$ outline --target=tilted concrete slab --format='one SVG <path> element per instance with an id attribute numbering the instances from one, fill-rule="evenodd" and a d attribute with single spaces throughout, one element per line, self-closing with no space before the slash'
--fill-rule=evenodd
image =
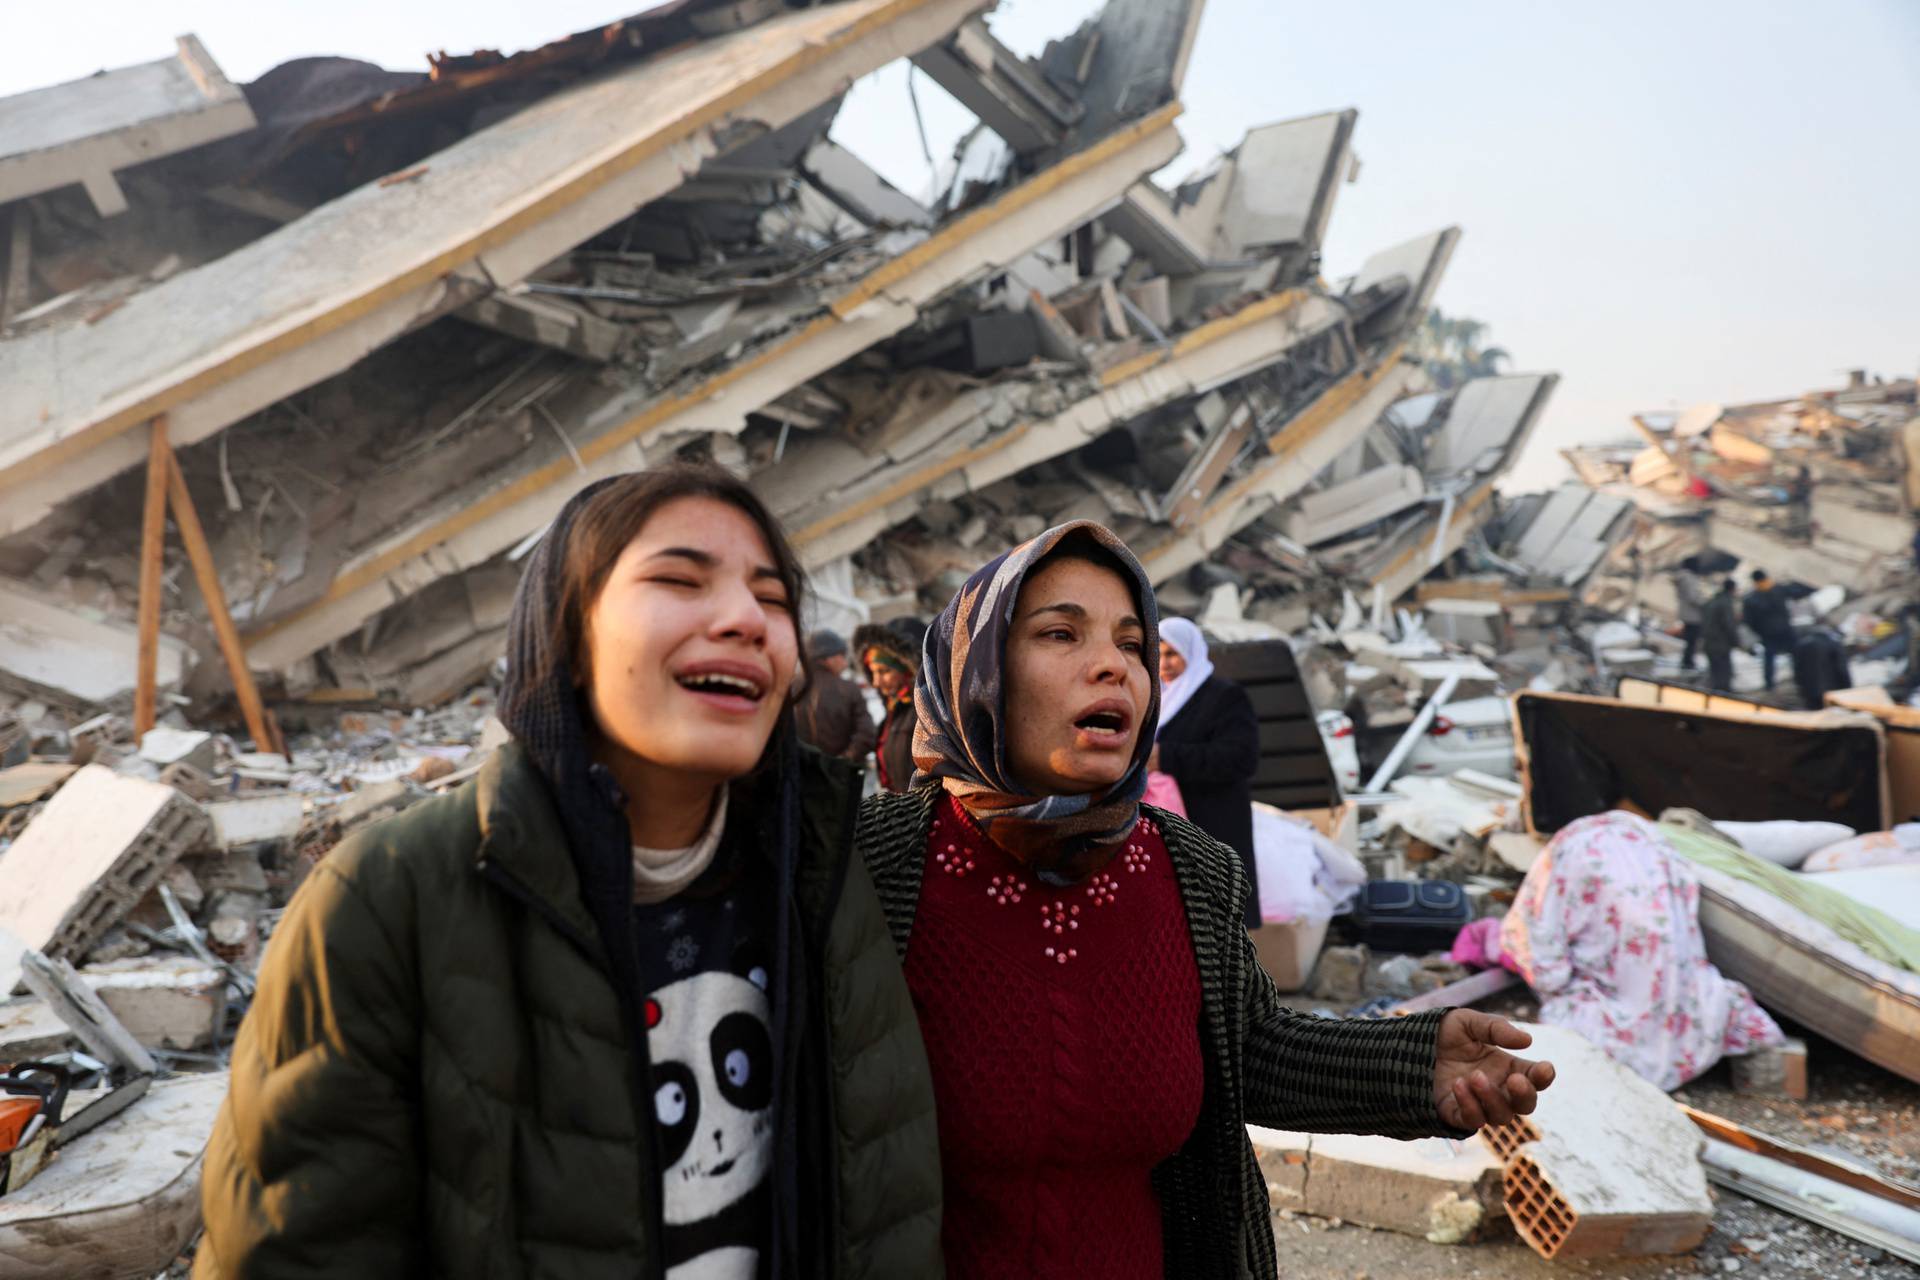
<path id="1" fill-rule="evenodd" d="M 226 77 L 195 36 L 179 37 L 176 55 L 0 99 L 0 204 L 75 184 L 83 184 L 102 218 L 122 213 L 128 206 L 113 177 L 114 171 L 171 155 L 252 129 L 256 119 L 243 94 Z"/>
<path id="2" fill-rule="evenodd" d="M 1419 371 L 1396 357 L 1369 369 L 1356 371 L 1332 386 L 1271 438 L 1269 456 L 1257 460 L 1239 477 L 1229 481 L 1209 503 L 1194 531 L 1135 549 L 1155 584 L 1163 583 L 1208 558 L 1238 532 L 1287 501 L 1371 428 L 1382 412 L 1403 396 Z"/>
<path id="3" fill-rule="evenodd" d="M 820 106 L 865 73 L 943 38 L 985 5 L 985 0 L 847 0 L 782 15 L 735 33 L 665 53 L 556 93 L 434 155 L 412 170 L 369 184 L 226 256 L 136 295 L 97 323 L 50 329 L 0 343 L 0 536 L 32 524 L 54 504 L 144 460 L 147 444 L 138 426 L 168 412 L 172 442 L 180 448 L 343 369 L 399 334 L 525 275 L 680 185 L 708 159 Z"/>
<path id="4" fill-rule="evenodd" d="M 922 504 L 979 490 L 1084 445 L 1101 434 L 1153 410 L 1237 380 L 1279 362 L 1302 343 L 1344 324 L 1348 313 L 1338 301 L 1303 290 L 1287 290 L 1183 334 L 1162 351 L 1153 351 L 1104 371 L 1101 390 L 1045 420 L 1016 424 L 976 443 L 948 444 L 936 457 L 896 466 L 859 484 L 832 493 L 786 517 L 804 562 L 823 563 L 855 550 L 886 529 L 910 517 Z"/>
<path id="5" fill-rule="evenodd" d="M 41 696 L 81 706 L 93 706 L 130 692 L 135 684 L 138 657 L 138 634 L 133 628 L 87 618 L 53 597 L 23 583 L 0 580 L 0 681 Z M 157 686 L 163 690 L 177 686 L 192 668 L 192 650 L 176 638 L 161 635 L 156 666 Z"/>
<path id="6" fill-rule="evenodd" d="M 1447 419 L 1436 440 L 1429 442 L 1426 469 L 1434 477 L 1465 471 L 1478 465 L 1489 465 L 1494 458 L 1510 461 L 1523 445 L 1558 380 L 1555 374 L 1523 374 L 1473 379 L 1456 391 L 1449 406 Z"/>
<path id="7" fill-rule="evenodd" d="M 1251 250 L 1292 245 L 1317 252 L 1331 217 L 1337 192 L 1350 164 L 1352 136 L 1359 112 L 1351 109 L 1259 126 L 1249 131 L 1237 149 L 1224 160 L 1197 202 L 1181 208 L 1178 222 L 1195 243 L 1206 245 L 1217 259 L 1239 259 Z"/>
<path id="8" fill-rule="evenodd" d="M 964 283 L 992 275 L 1045 242 L 1110 208 L 1136 180 L 1169 161 L 1179 150 L 1175 103 L 1073 155 L 931 233 L 825 304 L 817 318 L 710 377 L 669 393 L 617 400 L 586 423 L 567 426 L 578 453 L 530 451 L 516 466 L 444 495 L 413 523 L 356 552 L 317 601 L 248 635 L 249 664 L 266 671 L 290 663 L 355 630 L 368 618 L 441 577 L 475 567 L 545 525 L 576 490 L 602 475 L 646 465 L 646 442 L 685 433 L 739 433 L 749 414 L 909 326 L 924 306 Z"/>
<path id="9" fill-rule="evenodd" d="M 1426 315 L 1461 234 L 1458 228 L 1449 227 L 1382 251 L 1367 259 L 1352 281 L 1351 292 L 1357 294 L 1397 278 L 1407 281 L 1409 291 L 1382 314 L 1371 319 L 1364 327 L 1370 336 L 1388 332 L 1404 332 Z"/>
<path id="10" fill-rule="evenodd" d="M 116 774 L 101 765 L 86 765 L 68 781 L 9 848 L 0 877 L 0 995 L 18 982 L 20 957 L 29 948 L 53 958 L 78 959 L 157 882 L 182 854 L 209 841 L 213 830 L 203 811 L 171 786 Z"/>
<path id="11" fill-rule="evenodd" d="M 1397 463 L 1368 471 L 1350 480 L 1301 497 L 1285 522 L 1288 536 L 1306 547 L 1333 540 L 1361 527 L 1420 503 L 1426 495 L 1425 480 L 1417 468 Z"/>

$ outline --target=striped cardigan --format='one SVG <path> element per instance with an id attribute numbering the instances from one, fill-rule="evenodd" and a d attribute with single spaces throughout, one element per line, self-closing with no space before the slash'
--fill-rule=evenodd
<path id="1" fill-rule="evenodd" d="M 1154 1172 L 1164 1220 L 1165 1275 L 1183 1280 L 1275 1280 L 1277 1269 L 1268 1195 L 1245 1128 L 1247 1124 L 1324 1133 L 1369 1133 L 1401 1138 L 1460 1134 L 1443 1123 L 1432 1099 L 1435 1039 L 1446 1009 L 1385 1021 L 1331 1020 L 1289 1011 L 1255 957 L 1241 917 L 1247 879 L 1235 852 L 1173 814 L 1148 810 L 1161 828 L 1185 903 L 1202 989 L 1201 1039 L 1206 1079 L 1201 1115 L 1185 1147 Z M 855 845 L 869 869 L 902 959 L 909 946 L 939 789 L 927 786 L 906 794 L 877 794 L 863 804 Z"/>

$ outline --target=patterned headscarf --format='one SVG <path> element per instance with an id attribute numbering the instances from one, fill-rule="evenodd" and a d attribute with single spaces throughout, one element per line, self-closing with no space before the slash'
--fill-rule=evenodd
<path id="1" fill-rule="evenodd" d="M 968 580 L 928 631 L 916 685 L 915 786 L 937 779 L 996 844 L 1032 865 L 1043 880 L 1069 884 L 1091 874 L 1110 859 L 1136 823 L 1155 737 L 1159 702 L 1157 614 L 1151 582 L 1133 554 L 1113 532 L 1092 521 L 1076 521 L 1052 529 L 987 564 Z M 1037 796 L 1023 790 L 1010 774 L 1007 751 L 1004 671 L 1009 633 L 1020 588 L 1034 566 L 1070 536 L 1083 536 L 1111 555 L 1129 575 L 1146 633 L 1143 652 L 1151 693 L 1129 771 L 1110 790 L 1096 794 Z"/>

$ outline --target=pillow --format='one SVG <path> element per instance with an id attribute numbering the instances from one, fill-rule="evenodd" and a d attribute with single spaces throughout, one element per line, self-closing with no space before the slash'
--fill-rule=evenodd
<path id="1" fill-rule="evenodd" d="M 1920 824 L 1905 824 L 1892 831 L 1867 833 L 1823 848 L 1808 856 L 1800 869 L 1808 874 L 1851 869 L 1861 869 L 1920 861 Z"/>
<path id="2" fill-rule="evenodd" d="M 1797 869 L 1813 852 L 1855 837 L 1854 830 L 1839 823 L 1777 820 L 1761 822 L 1737 822 L 1715 821 L 1714 826 L 1749 853 L 1787 869 Z"/>

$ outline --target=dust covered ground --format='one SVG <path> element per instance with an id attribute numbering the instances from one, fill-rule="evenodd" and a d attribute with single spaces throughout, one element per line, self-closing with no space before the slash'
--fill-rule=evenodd
<path id="1" fill-rule="evenodd" d="M 1504 1220 L 1492 1236 L 1472 1245 L 1442 1246 L 1400 1234 L 1281 1213 L 1273 1218 L 1282 1277 L 1348 1280 L 1450 1280 L 1454 1277 L 1517 1280 L 1604 1276 L 1634 1280 L 1735 1275 L 1752 1280 L 1907 1280 L 1920 1277 L 1920 1268 L 1869 1246 L 1714 1186 L 1715 1229 L 1694 1255 L 1662 1258 L 1548 1262 L 1518 1240 Z M 1920 1087 L 1788 1023 L 1783 1026 L 1809 1043 L 1809 1097 L 1804 1103 L 1736 1094 L 1724 1063 L 1674 1093 L 1675 1100 L 1788 1142 L 1875 1169 L 1891 1178 L 1920 1185 Z M 1530 1021 L 1538 1012 L 1531 994 L 1509 993 L 1481 1006 L 1509 1017 Z M 1290 1002 L 1311 1007 L 1318 1002 L 1291 998 Z"/>

